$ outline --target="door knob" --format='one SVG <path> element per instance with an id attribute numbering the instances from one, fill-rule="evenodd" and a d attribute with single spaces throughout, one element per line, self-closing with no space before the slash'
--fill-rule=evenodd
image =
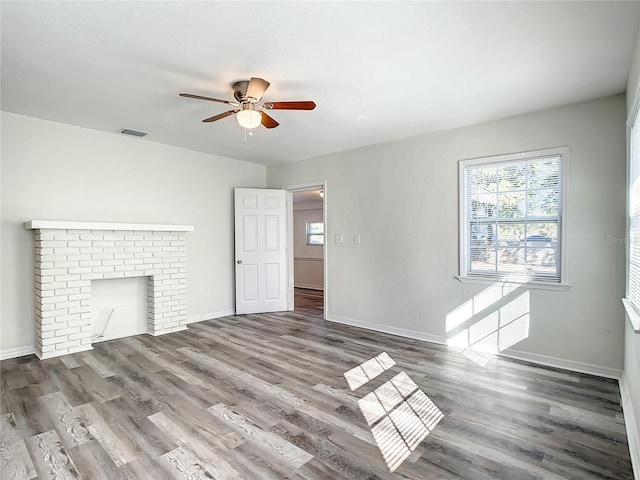
<path id="1" fill-rule="evenodd" d="M 243 261 L 239 260 L 238 259 L 237 264 L 242 264 L 242 262 Z"/>

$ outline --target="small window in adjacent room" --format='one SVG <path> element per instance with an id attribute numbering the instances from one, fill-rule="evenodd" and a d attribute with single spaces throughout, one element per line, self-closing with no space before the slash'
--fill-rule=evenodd
<path id="1" fill-rule="evenodd" d="M 461 234 L 460 257 L 460 279 L 480 279 L 497 280 L 510 279 L 535 283 L 560 285 L 565 283 L 563 218 L 564 208 L 564 182 L 566 166 L 568 159 L 568 147 L 460 161 L 460 230 Z"/>
<path id="2" fill-rule="evenodd" d="M 306 233 L 307 237 L 307 245 L 318 245 L 320 246 L 324 244 L 324 222 L 307 222 L 307 229 Z"/>

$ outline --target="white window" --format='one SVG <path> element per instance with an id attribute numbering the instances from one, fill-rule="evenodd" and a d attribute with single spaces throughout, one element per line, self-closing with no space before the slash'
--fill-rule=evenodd
<path id="1" fill-rule="evenodd" d="M 324 244 L 324 222 L 307 222 L 306 234 L 307 238 L 307 245 L 320 245 L 320 246 Z"/>
<path id="2" fill-rule="evenodd" d="M 629 142 L 629 177 L 628 198 L 629 232 L 627 298 L 635 309 L 636 313 L 640 311 L 640 121 L 639 123 L 640 116 L 637 112 L 634 122 L 630 129 Z"/>
<path id="3" fill-rule="evenodd" d="M 534 283 L 563 284 L 565 279 L 563 264 L 564 243 L 563 226 L 563 187 L 568 154 L 567 148 L 528 152 L 460 161 L 460 211 L 461 226 L 460 279 L 506 279 L 511 278 Z"/>

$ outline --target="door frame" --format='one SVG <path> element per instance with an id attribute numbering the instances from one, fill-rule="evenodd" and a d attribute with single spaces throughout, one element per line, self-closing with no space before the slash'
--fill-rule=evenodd
<path id="1" fill-rule="evenodd" d="M 327 312 L 328 284 L 328 265 L 327 256 L 328 238 L 327 191 L 327 180 L 315 181 L 289 185 L 282 188 L 287 191 L 287 214 L 288 220 L 287 239 L 287 243 L 290 247 L 287 252 L 288 258 L 289 273 L 288 300 L 288 310 L 294 310 L 294 251 L 293 247 L 294 243 L 293 232 L 293 192 L 310 190 L 320 188 L 324 191 L 323 204 L 324 242 L 323 247 L 323 317 L 326 321 Z"/>

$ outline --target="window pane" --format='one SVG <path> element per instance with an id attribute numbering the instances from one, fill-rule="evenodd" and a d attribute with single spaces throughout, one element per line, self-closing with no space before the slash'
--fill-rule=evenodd
<path id="1" fill-rule="evenodd" d="M 488 247 L 482 248 L 476 248 L 472 248 L 470 253 L 471 259 L 471 272 L 476 273 L 480 273 L 484 272 L 489 273 L 494 273 L 496 270 L 496 252 L 495 248 Z"/>
<path id="2" fill-rule="evenodd" d="M 465 234 L 468 273 L 499 276 L 505 274 L 527 275 L 539 278 L 550 278 L 555 282 L 560 282 L 560 265 L 561 239 L 559 235 L 562 196 L 561 191 L 562 154 L 520 159 L 511 156 L 507 160 L 467 165 L 464 169 L 464 201 L 462 210 L 467 220 Z"/>
<path id="3" fill-rule="evenodd" d="M 312 234 L 308 235 L 308 244 L 311 245 L 323 245 L 324 241 L 324 235 L 322 234 Z"/>
<path id="4" fill-rule="evenodd" d="M 321 222 L 309 222 L 308 225 L 308 233 L 311 234 L 323 234 L 324 232 L 324 224 Z"/>

